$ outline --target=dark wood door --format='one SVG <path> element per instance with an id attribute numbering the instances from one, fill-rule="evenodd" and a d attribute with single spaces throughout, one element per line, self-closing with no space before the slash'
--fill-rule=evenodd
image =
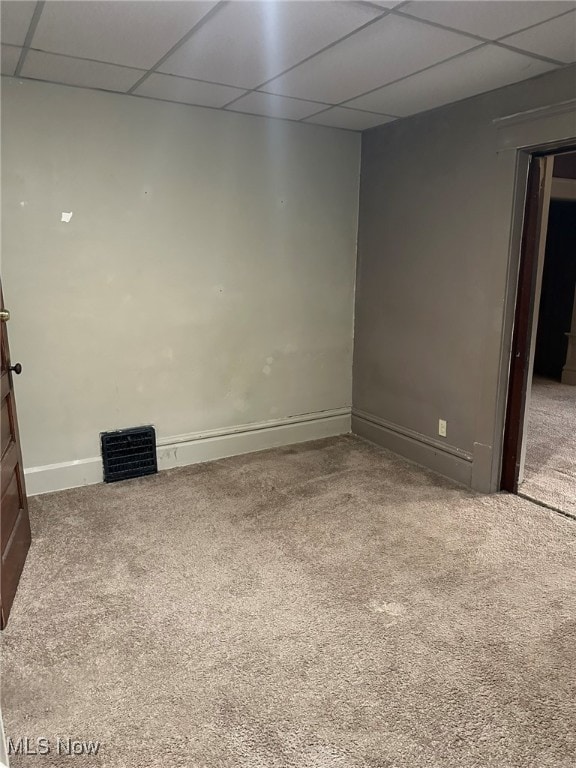
<path id="1" fill-rule="evenodd" d="M 7 328 L 9 314 L 5 308 L 2 289 L 0 284 L 1 374 L 1 414 L 0 418 L 1 438 L 1 487 L 0 520 L 1 559 L 0 578 L 0 628 L 5 628 L 31 541 L 30 527 L 14 395 L 13 388 L 13 369 L 19 370 L 19 366 L 11 367 Z"/>
<path id="2" fill-rule="evenodd" d="M 517 493 L 520 473 L 527 394 L 529 383 L 531 344 L 536 292 L 539 250 L 547 218 L 549 195 L 546 191 L 546 179 L 550 169 L 550 159 L 546 157 L 531 156 L 530 163 L 524 217 L 510 365 L 508 396 L 502 458 L 501 490 Z"/>

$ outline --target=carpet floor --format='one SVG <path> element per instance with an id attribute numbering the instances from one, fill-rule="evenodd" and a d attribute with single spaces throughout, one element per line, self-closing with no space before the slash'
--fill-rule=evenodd
<path id="1" fill-rule="evenodd" d="M 3 712 L 8 737 L 49 738 L 52 751 L 44 757 L 14 757 L 12 765 L 132 768 L 568 768 L 576 766 L 576 522 L 513 495 L 479 496 L 350 435 L 168 471 L 147 478 L 62 492 L 31 499 L 34 540 L 7 630 L 3 634 Z M 98 755 L 70 758 L 56 753 L 56 738 L 101 741 Z"/>
<path id="2" fill-rule="evenodd" d="M 576 386 L 564 385 L 551 380 L 534 378 L 529 409 L 529 416 L 525 470 L 525 477 L 519 488 L 521 494 L 531 499 L 569 514 L 576 516 Z"/>

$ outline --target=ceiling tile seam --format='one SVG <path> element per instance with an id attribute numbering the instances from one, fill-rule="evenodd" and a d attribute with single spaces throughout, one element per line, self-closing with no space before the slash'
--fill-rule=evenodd
<path id="1" fill-rule="evenodd" d="M 103 93 L 112 93 L 122 96 L 128 95 L 137 98 L 166 102 L 182 106 L 188 106 L 216 111 L 226 111 L 224 107 L 217 107 L 201 104 L 195 104 L 141 94 L 129 93 L 123 91 L 63 83 L 55 80 L 46 80 L 25 76 L 16 77 L 15 75 L 1 74 L 1 78 L 26 80 L 32 82 L 39 82 Z M 354 133 L 361 133 L 365 130 L 371 130 L 382 126 L 373 126 L 368 129 L 353 129 L 334 126 L 325 126 L 321 124 L 307 123 L 306 121 L 337 106 L 347 109 L 347 107 L 340 105 L 333 105 L 324 110 L 299 119 L 278 117 L 234 110 L 228 110 L 226 114 L 242 114 L 248 116 L 299 123 L 343 130 Z M 414 113 L 413 115 L 395 116 L 355 109 L 349 107 L 350 111 L 367 112 L 385 117 L 391 117 L 395 120 L 406 119 L 420 113 Z M 483 94 L 474 94 L 451 103 L 459 103 Z M 434 111 L 447 105 L 440 105 L 424 112 Z M 486 93 L 496 89 L 489 89 Z"/>
<path id="2" fill-rule="evenodd" d="M 365 109 L 363 108 L 349 107 L 339 104 L 333 106 L 350 111 L 360 112 L 365 113 L 377 115 L 385 117 L 389 117 L 395 119 L 399 119 L 403 116 L 395 115 L 389 113 L 385 113 L 373 110 Z"/>
<path id="3" fill-rule="evenodd" d="M 312 118 L 317 117 L 318 114 L 324 114 L 324 112 L 302 118 L 298 122 L 303 124 L 312 126 L 316 125 L 321 127 L 336 128 L 340 130 L 346 130 L 358 133 L 362 133 L 364 131 L 369 129 L 367 128 L 360 128 L 356 129 L 350 128 L 342 128 L 338 126 L 331 125 L 320 123 L 315 123 L 309 122 Z M 385 125 L 389 124 L 394 121 L 388 121 L 378 125 L 372 126 L 373 128 L 382 127 Z"/>
<path id="4" fill-rule="evenodd" d="M 243 114 L 289 120 L 293 122 L 300 122 L 336 107 L 341 107 L 350 111 L 359 112 L 397 119 L 401 116 L 369 110 L 342 106 L 341 104 L 335 104 L 288 96 L 280 96 L 265 92 L 258 92 L 265 95 L 269 95 L 297 102 L 317 105 L 323 108 L 303 118 L 283 118 L 238 110 L 227 110 L 226 105 L 219 107 L 210 107 L 205 105 L 179 101 L 161 96 L 152 96 L 148 94 L 134 93 L 128 94 L 124 91 L 69 84 L 56 80 L 47 80 L 35 77 L 21 75 L 18 79 L 22 79 L 90 90 L 125 95 L 141 96 L 149 99 L 204 108 L 209 108 L 224 111 L 236 112 Z M 66 58 L 97 63 L 101 63 L 121 68 L 134 69 L 123 65 L 118 65 L 91 59 L 70 56 L 66 55 Z M 236 87 L 224 84 L 192 78 L 182 78 L 172 75 L 166 76 L 212 85 L 223 85 L 223 87 Z M 21 47 L 10 44 L 1 44 L 8 47 L 19 48 Z M 15 75 L 4 74 L 1 76 L 16 78 Z M 251 91 L 243 94 L 243 96 L 250 95 Z M 29 50 L 43 52 L 38 49 Z"/>
<path id="5" fill-rule="evenodd" d="M 342 106 L 341 103 L 323 102 L 315 100 L 283 95 L 265 91 L 250 91 L 243 96 L 243 97 L 254 93 L 273 96 L 277 98 L 292 100 L 299 102 L 303 102 L 307 103 L 320 105 L 329 109 L 329 108 Z M 359 109 L 355 108 L 347 108 L 356 111 L 367 112 L 373 114 L 383 115 L 383 113 L 365 109 Z M 396 117 L 398 116 L 385 114 L 384 116 Z M 223 108 L 227 108 L 226 104 Z"/>
<path id="6" fill-rule="evenodd" d="M 488 41 L 479 45 L 456 54 L 448 58 L 428 66 L 397 79 L 383 84 L 358 95 L 342 101 L 334 106 L 344 106 L 354 100 L 368 95 L 385 87 L 390 86 L 444 64 L 491 45 L 498 47 L 506 48 L 517 53 L 526 53 L 522 50 L 518 49 L 512 49 L 511 47 L 497 44 L 493 41 Z M 545 59 L 546 63 L 552 63 L 558 66 L 566 66 L 566 63 L 560 63 L 549 59 Z"/>
<path id="7" fill-rule="evenodd" d="M 354 100 L 363 97 L 390 85 L 392 85 L 429 70 L 440 65 L 461 57 L 470 52 L 485 47 L 488 43 L 482 43 L 477 46 L 458 53 L 452 56 L 396 79 L 389 82 L 384 83 L 366 91 L 350 97 L 337 103 L 331 105 L 337 107 L 342 107 Z M 374 113 L 378 115 L 383 113 Z M 369 111 L 367 110 L 358 110 L 361 111 Z M 356 109 L 354 106 L 350 108 Z M 273 95 L 280 95 L 278 94 L 270 94 Z"/>
<path id="8" fill-rule="evenodd" d="M 269 95 L 289 100 L 314 104 L 320 104 L 323 106 L 336 106 L 329 102 L 319 101 L 311 99 L 295 97 L 293 96 L 286 96 L 284 95 L 280 96 L 277 94 L 269 93 L 265 91 L 258 91 L 258 93 L 262 93 L 264 95 Z M 251 90 L 250 93 L 255 93 L 255 91 Z"/>
<path id="9" fill-rule="evenodd" d="M 265 86 L 327 50 L 336 46 L 342 42 L 375 23 L 390 15 L 394 15 L 414 21 L 423 23 L 429 26 L 437 27 L 449 32 L 478 41 L 481 44 L 492 42 L 486 38 L 476 35 L 461 31 L 439 24 L 416 18 L 399 10 L 407 4 L 402 2 L 400 5 L 390 9 L 386 9 L 383 13 L 339 39 L 312 54 L 296 64 L 270 79 L 250 90 L 261 91 Z M 238 97 L 224 106 L 227 107 L 234 103 L 237 99 L 243 97 Z M 378 86 L 378 88 L 372 89 L 365 93 L 369 93 L 384 86 Z M 481 46 L 474 46 L 465 52 L 473 50 Z M 359 98 L 359 96 L 355 96 L 344 101 L 349 101 L 353 98 Z M 342 102 L 332 106 L 339 106 L 346 102 Z M 447 61 L 455 57 L 451 57 L 443 61 Z M 375 5 L 370 7 L 381 7 Z"/>
<path id="10" fill-rule="evenodd" d="M 255 91 L 248 89 L 241 89 L 237 86 L 232 86 L 228 84 L 218 82 L 167 74 L 165 76 L 170 78 L 181 79 L 204 84 L 232 88 L 245 91 L 241 95 L 235 98 L 231 104 L 253 93 L 261 93 L 279 98 L 286 99 L 318 105 L 324 107 L 318 112 L 308 116 L 309 118 L 335 107 L 340 107 L 356 111 L 366 112 L 389 117 L 398 118 L 403 116 L 394 115 L 356 107 L 346 107 L 348 103 L 380 89 L 397 83 L 426 71 L 442 64 L 485 46 L 480 45 L 434 64 L 405 76 L 378 86 L 371 90 L 354 96 L 340 102 L 322 102 L 314 100 L 301 98 L 265 91 Z M 51 54 L 65 57 L 73 60 L 86 61 L 94 63 L 100 63 L 111 67 L 130 69 L 146 72 L 148 70 L 144 70 L 124 65 L 120 65 L 93 59 L 89 59 L 61 54 Z M 44 80 L 33 77 L 31 78 L 25 78 L 58 84 L 69 85 L 60 81 Z M 499 46 L 516 52 L 523 53 L 522 49 L 515 49 L 508 46 Z M 18 48 L 22 47 L 11 44 L 1 44 L 5 47 Z M 561 67 L 567 66 L 566 62 L 552 62 Z M 105 90 L 109 92 L 126 93 L 126 91 L 109 91 L 109 89 L 96 89 L 99 90 Z M 158 96 L 151 96 L 150 98 L 172 101 Z M 30 48 L 31 51 L 44 53 L 41 49 L 36 49 Z M 227 103 L 218 109 L 227 109 L 228 105 Z M 173 103 L 186 103 L 176 101 Z M 495 45 L 492 41 L 489 45 Z M 18 77 L 15 74 L 10 76 Z M 76 87 L 85 87 L 83 86 L 73 86 Z M 302 121 L 307 118 L 301 118 Z"/>
<path id="11" fill-rule="evenodd" d="M 150 70 L 140 67 L 135 67 L 103 60 L 77 56 L 47 50 L 38 48 L 30 47 L 28 51 L 48 54 L 46 55 L 61 57 L 73 60 L 90 62 L 118 68 L 128 69 L 149 74 Z M 231 85 L 228 83 L 207 80 L 180 75 L 176 75 L 169 73 L 151 73 L 154 74 L 160 74 L 164 77 L 190 81 L 214 85 L 246 91 L 251 89 Z M 22 47 L 4 43 L 1 45 L 20 48 Z"/>
<path id="12" fill-rule="evenodd" d="M 382 10 L 383 6 L 379 5 L 374 2 L 370 2 L 370 0 L 353 0 L 352 4 L 359 5 L 371 8 L 375 10 Z M 394 7 L 397 9 L 409 5 L 411 0 L 402 0 L 404 1 L 399 3 Z M 392 8 L 387 8 L 388 11 L 392 10 Z"/>
<path id="13" fill-rule="evenodd" d="M 103 65 L 119 68 L 129 69 L 145 73 L 149 71 L 147 69 L 140 67 L 135 67 L 103 60 L 71 55 L 34 47 L 30 46 L 28 50 L 34 53 L 40 53 L 52 56 L 74 60 L 100 64 L 105 64 Z"/>
<path id="14" fill-rule="evenodd" d="M 366 109 L 352 109 L 349 107 L 344 107 L 334 106 L 327 109 L 322 109 L 318 112 L 300 118 L 299 122 L 304 123 L 308 120 L 331 111 L 333 109 L 346 109 L 350 112 L 359 112 L 365 115 L 376 115 L 377 117 L 388 118 L 384 120 L 384 124 L 393 122 L 395 120 L 401 120 L 402 118 L 395 115 L 385 115 L 381 112 L 370 112 Z"/>
<path id="15" fill-rule="evenodd" d="M 516 53 L 522 54 L 523 55 L 545 63 L 549 63 L 561 67 L 567 66 L 568 63 L 539 54 L 498 41 L 493 41 L 491 45 Z"/>
<path id="16" fill-rule="evenodd" d="M 383 12 L 366 23 L 309 55 L 290 67 L 278 73 L 250 89 L 249 92 L 256 92 L 261 90 L 264 86 L 281 77 L 324 52 L 330 49 L 382 19 L 390 14 L 390 9 L 383 9 Z M 237 97 L 224 106 L 227 107 L 231 106 L 237 99 Z"/>
<path id="17" fill-rule="evenodd" d="M 100 93 L 112 93 L 123 96 L 128 95 L 125 91 L 108 88 L 99 88 L 94 86 L 80 85 L 68 83 L 64 83 L 59 80 L 44 79 L 25 75 L 11 75 L 3 74 L 0 76 L 16 80 L 32 82 L 33 83 L 38 82 L 47 84 L 51 84 L 59 86 L 99 92 Z"/>
<path id="18" fill-rule="evenodd" d="M 467 95 L 452 101 L 445 102 L 429 108 L 411 113 L 398 117 L 398 119 L 403 120 L 421 116 L 432 112 L 436 112 L 450 106 L 469 101 L 509 86 L 518 85 L 524 81 L 515 81 L 511 83 L 494 88 L 490 87 L 480 92 Z M 542 72 L 531 76 L 526 80 L 538 79 L 550 74 L 549 72 Z M 375 126 L 364 130 L 371 130 L 382 126 Z"/>
<path id="19" fill-rule="evenodd" d="M 456 29 L 447 25 L 441 23 L 411 15 L 406 11 L 401 10 L 397 8 L 394 8 L 389 12 L 393 15 L 410 21 L 419 23 L 456 34 L 460 36 L 470 38 L 485 43 L 492 42 L 490 39 L 480 35 Z"/>
<path id="20" fill-rule="evenodd" d="M 376 3 L 370 2 L 366 0 L 352 0 L 349 5 L 354 5 L 372 9 L 373 10 L 382 10 L 383 6 L 380 6 Z"/>
<path id="21" fill-rule="evenodd" d="M 191 106 L 204 109 L 209 109 L 219 111 L 223 111 L 223 107 L 217 107 L 201 104 L 196 104 L 157 97 L 145 94 L 127 93 L 126 91 L 109 88 L 101 88 L 94 86 L 81 85 L 68 83 L 63 83 L 58 80 L 45 79 L 28 76 L 22 76 L 17 77 L 14 75 L 3 74 L 0 76 L 10 79 L 14 79 L 23 80 L 31 82 L 38 82 L 73 88 L 77 89 L 109 94 L 111 93 L 122 96 L 129 96 L 137 98 L 163 102 L 167 102 L 184 106 Z M 276 119 L 289 119 L 287 118 L 273 118 Z"/>
<path id="22" fill-rule="evenodd" d="M 318 105 L 324 108 L 330 108 L 335 105 L 328 102 L 323 102 L 307 99 L 301 99 L 297 97 L 287 96 L 282 96 L 275 94 L 259 91 L 248 90 L 240 96 L 235 98 L 232 102 L 226 104 L 221 108 L 227 110 L 230 104 L 233 104 L 245 97 L 255 93 L 259 93 L 263 95 L 294 101 L 301 103 Z M 233 112 L 238 110 L 229 110 Z"/>
<path id="23" fill-rule="evenodd" d="M 22 50 L 15 70 L 15 76 L 19 76 L 25 61 L 26 57 L 37 27 L 43 9 L 45 4 L 45 0 L 38 0 L 35 6 L 25 38 L 22 46 Z"/>
<path id="24" fill-rule="evenodd" d="M 128 69 L 148 74 L 150 70 L 145 68 L 132 66 L 99 59 L 84 57 L 61 53 L 52 50 L 30 47 L 28 50 L 34 53 L 39 53 L 77 61 L 82 61 L 120 68 Z M 237 90 L 250 91 L 254 90 L 246 86 L 233 85 L 219 81 L 206 80 L 201 78 L 197 78 L 169 73 L 152 72 L 152 74 L 158 74 L 163 77 L 220 86 Z M 299 99 L 296 97 L 285 96 L 284 98 L 290 98 L 302 101 L 325 104 L 327 102 L 319 102 L 308 99 Z M 2 43 L 2 46 L 21 49 L 23 47 L 15 44 Z"/>
<path id="25" fill-rule="evenodd" d="M 291 71 L 328 50 L 336 46 L 383 19 L 391 14 L 391 9 L 383 9 L 383 12 L 377 16 L 334 41 L 304 58 L 292 66 L 254 87 L 253 90 L 259 90 L 269 83 L 276 79 L 285 75 Z"/>
<path id="26" fill-rule="evenodd" d="M 390 12 L 394 15 L 414 21 L 416 21 L 454 33 L 481 41 L 486 43 L 503 47 L 515 52 L 519 52 L 536 59 L 563 66 L 566 62 L 561 62 L 523 49 L 507 45 L 500 42 L 506 38 L 527 30 L 532 29 L 547 23 L 553 19 L 573 13 L 574 9 L 568 11 L 564 11 L 556 16 L 547 19 L 496 39 L 495 40 L 471 33 L 456 29 L 452 27 L 433 21 L 413 16 L 408 12 L 399 10 L 395 8 Z M 474 48 L 468 50 L 476 50 Z"/>
<path id="27" fill-rule="evenodd" d="M 112 93 L 123 96 L 128 95 L 136 98 L 166 102 L 182 106 L 188 106 L 215 111 L 225 111 L 225 107 L 217 107 L 201 104 L 195 104 L 141 94 L 129 93 L 123 91 L 63 83 L 55 80 L 43 80 L 22 75 L 18 78 L 14 75 L 2 74 L 1 78 L 26 80 L 32 82 L 40 82 L 102 93 Z M 241 114 L 253 117 L 260 117 L 267 119 L 286 121 L 294 123 L 304 123 L 308 125 L 317 125 L 306 121 L 333 108 L 331 105 L 328 109 L 298 119 L 272 116 L 239 111 L 228 110 L 228 114 Z M 367 112 L 385 117 L 392 117 L 396 120 L 401 120 L 413 116 L 395 116 L 355 109 L 350 108 L 350 111 Z M 320 127 L 324 127 L 356 133 L 361 133 L 363 129 L 353 129 L 334 126 L 325 126 L 316 124 Z M 472 98 L 480 94 L 475 94 L 453 103 L 455 103 Z M 446 105 L 441 105 L 425 112 L 434 111 Z M 378 125 L 371 128 L 378 128 Z"/>
<path id="28" fill-rule="evenodd" d="M 539 22 L 517 30 L 513 32 L 502 36 L 495 40 L 499 42 L 508 38 L 543 25 L 548 23 L 552 21 L 567 15 L 576 13 L 576 7 L 571 9 L 563 12 Z"/>
<path id="29" fill-rule="evenodd" d="M 488 88 L 480 92 L 461 97 L 455 100 L 433 106 L 416 112 L 412 112 L 398 118 L 400 120 L 408 120 L 416 117 L 420 118 L 447 108 L 467 102 L 510 86 L 517 85 L 523 81 L 517 81 L 513 83 L 495 88 Z M 542 78 L 549 74 L 549 72 L 543 72 L 526 79 L 530 80 Z M 372 130 L 376 128 L 383 127 L 388 124 L 380 126 L 374 126 L 363 130 Z"/>
<path id="30" fill-rule="evenodd" d="M 264 115 L 258 112 L 247 112 L 242 109 L 226 109 L 223 107 L 216 107 L 221 112 L 225 112 L 230 115 L 250 115 L 253 117 L 266 117 L 272 120 L 287 120 L 291 123 L 301 123 L 304 118 L 296 117 L 280 117 L 276 115 Z M 188 106 L 196 106 L 191 104 Z M 308 117 L 312 117 L 312 115 L 308 115 Z"/>
<path id="31" fill-rule="evenodd" d="M 312 114 L 302 118 L 299 120 L 302 122 L 306 119 L 308 119 L 324 113 L 329 111 L 335 107 L 337 105 L 333 105 Z"/>
<path id="32" fill-rule="evenodd" d="M 400 119 L 400 116 L 394 115 L 387 113 L 376 112 L 372 110 L 360 109 L 350 107 L 346 107 L 339 104 L 335 104 L 327 107 L 327 108 L 306 116 L 299 119 L 300 123 L 336 108 L 346 109 L 351 112 L 358 112 L 366 114 L 375 115 L 386 118 L 390 118 L 394 120 Z"/>
<path id="33" fill-rule="evenodd" d="M 61 57 L 73 60 L 101 64 L 112 67 L 128 69 L 148 74 L 149 70 L 139 67 L 134 67 L 103 60 L 70 55 L 42 49 L 30 47 L 28 51 L 48 54 L 46 55 Z M 240 98 L 248 92 L 252 92 L 252 89 L 218 81 L 213 81 L 181 75 L 177 75 L 169 73 L 151 73 L 154 74 L 159 74 L 163 77 L 218 86 L 240 90 L 245 92 Z M 320 102 L 308 99 L 300 99 L 296 97 L 285 96 L 282 98 L 286 98 L 324 105 L 328 102 Z M 22 47 L 12 44 L 2 43 L 3 47 L 20 48 Z M 272 96 L 277 94 L 268 94 Z"/>
<path id="34" fill-rule="evenodd" d="M 118 68 L 130 69 L 136 71 L 149 74 L 150 70 L 103 60 L 77 56 L 39 48 L 35 48 L 31 46 L 26 49 L 33 52 L 75 60 L 101 64 Z M 241 96 L 235 97 L 234 101 L 247 95 L 247 93 L 260 92 L 268 95 L 281 96 L 272 92 L 241 86 L 233 85 L 219 81 L 214 81 L 169 73 L 156 73 L 166 77 L 219 86 L 246 91 Z M 520 48 L 502 42 L 503 38 L 497 41 L 486 41 L 486 44 L 495 46 L 525 55 L 530 55 L 547 63 L 551 63 L 560 66 L 567 66 L 566 62 L 535 54 Z M 337 103 L 327 102 L 319 102 L 315 100 L 282 95 L 282 98 L 292 99 L 314 103 L 333 106 L 341 106 L 344 102 Z M 23 46 L 7 43 L 1 43 L 5 47 L 23 49 Z M 477 46 L 460 53 L 456 56 L 464 55 L 482 46 Z M 442 63 L 451 59 L 447 59 L 437 63 Z M 411 74 L 416 74 L 425 70 L 421 70 Z M 409 75 L 399 79 L 412 76 L 413 75 Z M 376 90 L 383 86 L 377 86 Z M 384 85 L 389 85 L 393 83 L 387 83 Z M 351 98 L 358 98 L 357 95 Z M 566 15 L 566 12 L 560 15 Z"/>
<path id="35" fill-rule="evenodd" d="M 161 76 L 178 80 L 185 80 L 190 82 L 194 82 L 212 85 L 246 91 L 250 89 L 235 85 L 231 85 L 230 83 L 225 83 L 218 81 L 205 80 L 200 78 L 196 78 L 180 75 L 176 75 L 169 73 L 165 73 L 153 72 L 150 74 L 157 74 Z"/>
<path id="36" fill-rule="evenodd" d="M 13 75 L 1 74 L 2 78 L 17 80 L 17 79 L 32 82 L 41 82 L 47 84 L 51 84 L 96 92 L 109 94 L 111 93 L 121 96 L 128 96 L 139 99 L 149 100 L 172 103 L 184 107 L 191 107 L 211 110 L 214 111 L 225 111 L 223 107 L 217 107 L 200 104 L 195 104 L 150 96 L 144 94 L 128 93 L 123 91 L 99 88 L 92 86 L 85 86 L 70 84 L 64 84 L 58 81 L 52 80 L 43 80 L 26 76 L 17 77 Z M 270 116 L 238 111 L 228 111 L 227 115 L 241 114 L 247 116 L 273 120 L 287 121 L 293 123 L 302 123 L 300 119 Z M 339 128 L 335 126 L 316 126 L 319 127 L 326 127 L 356 133 L 360 132 L 359 130 L 346 128 Z"/>
<path id="37" fill-rule="evenodd" d="M 126 93 L 132 94 L 134 90 L 138 87 L 166 61 L 173 53 L 190 39 L 196 31 L 203 27 L 223 8 L 231 1 L 229 0 L 221 0 L 217 4 L 206 13 L 187 33 L 159 59 Z"/>

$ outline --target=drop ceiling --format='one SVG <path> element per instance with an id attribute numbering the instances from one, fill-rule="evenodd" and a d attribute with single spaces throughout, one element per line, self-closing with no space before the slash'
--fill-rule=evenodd
<path id="1" fill-rule="evenodd" d="M 185 0 L 50 0 L 38 2 L 8 0 L 1 3 L 2 75 L 123 93 L 136 97 L 156 99 L 360 131 L 560 68 L 576 61 L 576 2 L 545 0 L 432 0 L 405 2 L 354 2 L 323 0 L 205 2 Z"/>

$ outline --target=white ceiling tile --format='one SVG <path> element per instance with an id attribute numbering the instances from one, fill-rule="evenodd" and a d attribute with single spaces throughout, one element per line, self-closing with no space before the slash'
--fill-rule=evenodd
<path id="1" fill-rule="evenodd" d="M 475 40 L 412 20 L 389 15 L 362 30 L 268 84 L 265 89 L 270 92 L 307 99 L 335 103 L 352 98 L 372 89 L 412 73 L 477 45 Z"/>
<path id="2" fill-rule="evenodd" d="M 109 64 L 65 57 L 31 50 L 27 54 L 21 74 L 26 77 L 72 85 L 116 91 L 127 91 L 143 74 L 142 70 L 120 67 Z"/>
<path id="3" fill-rule="evenodd" d="M 36 3 L 29 0 L 16 0 L 6 1 L 0 2 L 0 18 L 1 42 L 16 45 L 23 45 L 34 10 Z"/>
<path id="4" fill-rule="evenodd" d="M 335 107 L 309 118 L 304 122 L 333 127 L 344 128 L 354 130 L 362 130 L 390 122 L 395 119 L 388 116 L 375 114 L 342 107 Z"/>
<path id="5" fill-rule="evenodd" d="M 139 95 L 149 96 L 155 98 L 203 106 L 221 107 L 244 93 L 242 89 L 197 81 L 169 75 L 153 73 L 133 92 Z"/>
<path id="6" fill-rule="evenodd" d="M 298 120 L 313 114 L 322 109 L 325 105 L 315 102 L 304 101 L 260 92 L 251 92 L 240 99 L 227 109 L 272 117 Z"/>
<path id="7" fill-rule="evenodd" d="M 128 66 L 149 69 L 164 55 L 214 6 L 215 2 L 180 2 L 172 0 L 161 0 L 142 2 L 125 0 L 78 2 L 52 0 L 45 4 L 31 47 L 51 52 L 100 60 Z"/>
<path id="8" fill-rule="evenodd" d="M 1 45 L 1 65 L 0 70 L 2 75 L 13 75 L 17 65 L 22 50 L 20 47 L 16 47 L 5 45 Z"/>
<path id="9" fill-rule="evenodd" d="M 554 68 L 553 65 L 492 45 L 486 45 L 420 73 L 348 102 L 347 106 L 401 116 L 407 116 L 513 83 L 537 75 Z"/>
<path id="10" fill-rule="evenodd" d="M 384 10 L 353 3 L 320 1 L 314 2 L 232 2 L 221 9 L 160 67 L 160 71 L 248 88 L 256 87 L 322 48 L 377 17 Z"/>
<path id="11" fill-rule="evenodd" d="M 474 0 L 423 0 L 418 2 L 411 2 L 401 10 L 411 15 L 490 39 L 496 39 L 545 20 L 564 12 L 575 6 L 573 2 L 558 2 L 551 0 L 500 0 L 493 2 Z"/>
<path id="12" fill-rule="evenodd" d="M 503 43 L 567 63 L 576 62 L 576 12 L 574 12 L 520 33 L 504 39 Z"/>

